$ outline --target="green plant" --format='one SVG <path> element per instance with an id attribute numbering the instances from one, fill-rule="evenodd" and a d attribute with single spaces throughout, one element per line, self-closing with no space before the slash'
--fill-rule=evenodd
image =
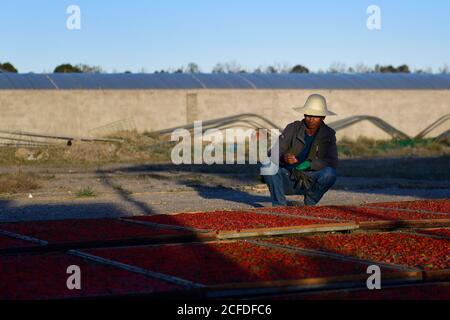
<path id="1" fill-rule="evenodd" d="M 94 191 L 91 187 L 85 187 L 80 189 L 76 192 L 76 196 L 80 198 L 91 197 L 95 197 L 96 195 Z"/>

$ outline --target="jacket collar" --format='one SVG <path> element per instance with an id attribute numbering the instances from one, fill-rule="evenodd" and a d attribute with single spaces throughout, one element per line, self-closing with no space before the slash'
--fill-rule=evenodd
<path id="1" fill-rule="evenodd" d="M 296 137 L 305 144 L 305 140 L 304 139 L 306 132 L 306 125 L 303 119 L 301 122 L 301 125 Z M 322 122 L 316 135 L 315 141 L 317 141 L 321 139 L 325 136 L 326 136 L 325 124 L 326 123 Z"/>

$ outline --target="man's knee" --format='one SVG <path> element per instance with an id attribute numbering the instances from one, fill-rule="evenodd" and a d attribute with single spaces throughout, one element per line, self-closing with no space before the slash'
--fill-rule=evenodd
<path id="1" fill-rule="evenodd" d="M 333 186 L 336 181 L 337 177 L 337 174 L 335 169 L 331 167 L 326 167 L 320 171 L 320 175 L 318 179 L 318 181 L 321 185 L 329 187 Z"/>

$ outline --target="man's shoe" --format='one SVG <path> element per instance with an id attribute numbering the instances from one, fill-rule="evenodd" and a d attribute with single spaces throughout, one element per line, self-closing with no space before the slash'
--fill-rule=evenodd
<path id="1" fill-rule="evenodd" d="M 291 201 L 287 201 L 287 206 L 292 207 L 301 207 L 305 206 L 303 201 L 298 201 L 295 200 Z"/>

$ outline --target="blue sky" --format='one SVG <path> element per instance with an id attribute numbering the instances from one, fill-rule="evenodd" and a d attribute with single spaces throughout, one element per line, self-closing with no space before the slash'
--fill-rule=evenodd
<path id="1" fill-rule="evenodd" d="M 372 66 L 377 63 L 399 65 L 405 63 L 414 68 L 432 67 L 435 71 L 444 64 L 450 64 L 450 1 L 444 0 L 425 1 L 421 0 L 348 0 L 344 1 L 328 0 L 305 1 L 297 0 L 129 0 L 1 0 L 0 27 L 1 33 L 0 62 L 10 61 L 22 72 L 35 72 L 52 71 L 56 65 L 67 62 L 99 65 L 108 72 L 129 70 L 135 73 L 143 68 L 148 72 L 186 65 L 190 62 L 197 62 L 206 73 L 218 62 L 237 61 L 240 65 L 251 68 L 277 63 L 302 64 L 313 70 L 326 69 L 334 62 L 341 62 L 351 66 L 361 62 Z M 371 3 L 381 7 L 382 25 L 381 31 L 369 31 L 366 27 L 366 9 Z M 81 7 L 81 30 L 70 31 L 66 28 L 67 8 L 71 3 Z"/>

